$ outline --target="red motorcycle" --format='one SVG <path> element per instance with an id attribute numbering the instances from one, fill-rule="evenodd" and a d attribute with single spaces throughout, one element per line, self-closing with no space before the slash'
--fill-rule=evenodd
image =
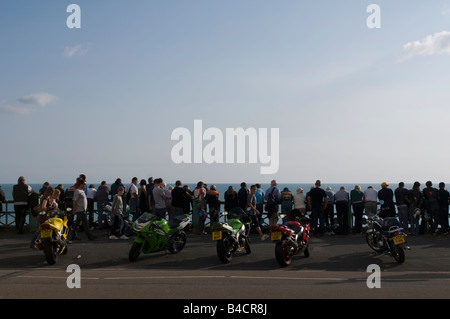
<path id="1" fill-rule="evenodd" d="M 309 252 L 308 248 L 309 244 L 310 226 L 310 219 L 302 213 L 298 209 L 294 209 L 287 217 L 291 220 L 282 225 L 271 226 L 271 240 L 276 242 L 275 251 L 276 260 L 281 267 L 287 267 L 291 262 L 293 256 L 303 252 L 305 257 L 309 257 Z"/>

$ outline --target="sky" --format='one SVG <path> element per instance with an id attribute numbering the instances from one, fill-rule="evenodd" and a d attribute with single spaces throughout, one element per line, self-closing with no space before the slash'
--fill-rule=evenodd
<path id="1" fill-rule="evenodd" d="M 449 146 L 450 94 L 450 1 L 372 1 L 230 0 L 225 1 L 197 0 L 135 0 L 131 1 L 81 0 L 1 0 L 0 5 L 0 131 L 2 142 L 0 161 L 0 184 L 15 183 L 21 174 L 31 183 L 70 183 L 83 172 L 89 182 L 113 181 L 119 176 L 125 181 L 137 178 L 160 177 L 168 181 L 223 183 L 257 182 L 266 183 L 273 179 L 286 183 L 323 181 L 329 183 L 450 181 L 450 150 Z M 248 153 L 244 163 L 175 163 L 171 155 L 178 141 L 171 138 L 175 129 L 184 128 L 194 136 L 194 121 L 201 121 L 203 130 L 213 128 L 222 133 L 225 153 L 226 129 L 279 129 L 278 168 L 274 174 L 261 174 L 262 156 L 251 164 Z M 68 28 L 67 20 L 75 12 L 66 10 L 72 3 L 80 7 L 80 28 Z M 372 13 L 366 10 L 370 4 L 378 4 L 380 28 L 369 28 L 367 22 Z M 247 153 L 255 150 L 247 144 Z M 270 150 L 272 143 L 264 145 Z"/>

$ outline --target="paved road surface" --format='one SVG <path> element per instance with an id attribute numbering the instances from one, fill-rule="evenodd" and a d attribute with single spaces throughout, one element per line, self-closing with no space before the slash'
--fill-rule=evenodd
<path id="1" fill-rule="evenodd" d="M 337 299 L 342 298 L 450 298 L 450 237 L 425 235 L 418 237 L 407 237 L 412 250 L 406 252 L 406 262 L 399 266 L 391 256 L 377 256 L 367 245 L 362 235 L 311 237 L 310 257 L 296 256 L 290 266 L 282 269 L 278 265 L 274 256 L 274 244 L 269 241 L 261 242 L 258 237 L 252 238 L 252 255 L 236 254 L 231 264 L 223 265 L 216 256 L 215 244 L 208 235 L 204 236 L 189 234 L 186 248 L 179 254 L 166 256 L 164 252 L 142 255 L 133 263 L 128 262 L 128 253 L 133 240 L 110 241 L 104 232 L 96 231 L 97 239 L 91 242 L 84 237 L 70 245 L 68 254 L 61 257 L 55 266 L 46 265 L 43 252 L 29 249 L 30 235 L 17 235 L 3 230 L 0 234 L 0 298 L 52 298 L 163 299 L 167 298 L 182 299 L 284 299 L 323 298 Z M 68 276 L 67 267 L 71 264 L 79 265 L 81 272 L 81 289 L 69 289 L 66 284 Z M 366 268 L 372 264 L 380 265 L 381 272 L 381 289 L 369 289 L 366 282 L 369 275 Z"/>

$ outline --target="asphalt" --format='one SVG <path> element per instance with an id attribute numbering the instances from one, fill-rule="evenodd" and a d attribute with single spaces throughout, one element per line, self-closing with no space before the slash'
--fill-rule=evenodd
<path id="1" fill-rule="evenodd" d="M 252 299 L 259 300 L 282 299 L 367 299 L 382 298 L 405 299 L 450 298 L 450 235 L 408 237 L 408 243 L 412 249 L 406 252 L 406 261 L 400 265 L 390 256 L 379 256 L 368 247 L 363 235 L 312 236 L 310 248 L 310 257 L 296 256 L 287 268 L 280 268 L 275 259 L 274 244 L 268 240 L 262 242 L 257 235 L 252 235 L 252 254 L 237 253 L 230 264 L 223 265 L 217 258 L 215 244 L 209 235 L 197 235 L 189 233 L 186 246 L 179 254 L 170 255 L 160 252 L 140 256 L 136 262 L 130 262 L 127 255 L 134 240 L 110 240 L 106 231 L 94 230 L 97 240 L 91 241 L 81 232 L 82 240 L 72 242 L 66 255 L 60 257 L 56 265 L 50 266 L 45 262 L 43 252 L 29 249 L 31 234 L 18 235 L 10 231 L 0 230 L 0 299 L 50 298 L 77 299 L 190 299 Z M 367 281 L 372 272 L 368 268 L 372 264 L 380 267 L 381 288 L 368 288 Z M 80 288 L 68 288 L 67 281 L 72 272 L 68 270 L 69 265 L 77 265 L 80 270 Z"/>

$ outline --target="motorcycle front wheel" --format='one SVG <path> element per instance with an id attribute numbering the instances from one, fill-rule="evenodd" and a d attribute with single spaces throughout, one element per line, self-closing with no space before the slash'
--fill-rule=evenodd
<path id="1" fill-rule="evenodd" d="M 378 240 L 374 234 L 375 233 L 367 233 L 366 236 L 366 241 L 370 248 L 377 252 L 381 252 L 383 249 L 383 247 L 378 246 Z"/>
<path id="2" fill-rule="evenodd" d="M 140 254 L 141 253 L 142 245 L 141 243 L 134 242 L 130 250 L 129 255 L 129 259 L 131 262 L 136 261 Z"/>
<path id="3" fill-rule="evenodd" d="M 170 245 L 168 249 L 172 254 L 175 254 L 180 252 L 184 247 L 186 243 L 187 237 L 185 233 L 181 231 L 181 232 L 175 234 L 170 237 Z"/>
<path id="4" fill-rule="evenodd" d="M 49 240 L 44 240 L 42 243 L 43 249 L 46 259 L 46 260 L 49 265 L 53 265 L 57 262 L 58 258 L 58 252 L 57 254 L 56 244 Z"/>
<path id="5" fill-rule="evenodd" d="M 222 263 L 226 264 L 230 262 L 232 259 L 232 254 L 228 246 L 229 246 L 229 240 L 228 238 L 224 238 L 224 239 L 217 241 L 217 252 L 218 256 Z"/>
<path id="6" fill-rule="evenodd" d="M 292 255 L 289 252 L 289 246 L 287 242 L 285 241 L 278 241 L 280 242 L 276 242 L 275 250 L 275 254 L 277 262 L 278 262 L 281 267 L 286 267 L 290 264 L 292 259 Z"/>

